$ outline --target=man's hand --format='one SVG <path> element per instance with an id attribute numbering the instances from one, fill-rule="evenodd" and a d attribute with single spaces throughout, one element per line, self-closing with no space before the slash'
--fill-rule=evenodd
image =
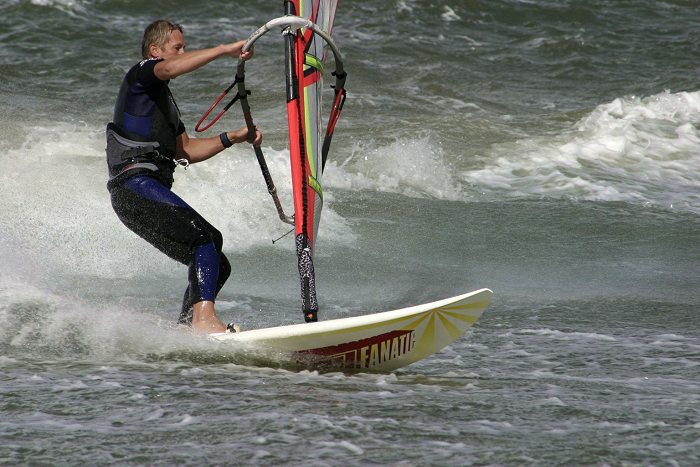
<path id="1" fill-rule="evenodd" d="M 226 49 L 226 55 L 236 58 L 240 57 L 243 61 L 248 60 L 253 57 L 254 53 L 252 48 L 242 54 L 242 50 L 246 42 L 245 40 L 241 40 L 230 44 L 223 45 Z"/>
<path id="2" fill-rule="evenodd" d="M 256 127 L 255 136 L 252 140 L 248 138 L 249 135 L 248 128 L 245 126 L 234 131 L 228 132 L 228 136 L 230 141 L 234 143 L 238 143 L 246 141 L 254 145 L 260 145 L 262 141 L 262 134 Z"/>
<path id="3" fill-rule="evenodd" d="M 254 53 L 253 47 L 252 47 L 247 51 L 245 52 L 240 54 L 240 58 L 245 61 L 246 61 L 253 57 Z"/>

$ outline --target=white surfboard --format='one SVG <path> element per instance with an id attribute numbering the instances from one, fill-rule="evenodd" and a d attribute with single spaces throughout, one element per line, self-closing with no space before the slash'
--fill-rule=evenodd
<path id="1" fill-rule="evenodd" d="M 229 333 L 209 334 L 210 338 L 223 343 L 246 344 L 267 353 L 273 352 L 280 363 L 300 364 L 308 368 L 332 370 L 374 371 L 379 372 L 395 370 L 425 358 L 439 351 L 458 338 L 477 321 L 490 302 L 493 292 L 488 289 L 480 289 L 469 293 L 431 303 L 390 311 L 354 317 Z"/>

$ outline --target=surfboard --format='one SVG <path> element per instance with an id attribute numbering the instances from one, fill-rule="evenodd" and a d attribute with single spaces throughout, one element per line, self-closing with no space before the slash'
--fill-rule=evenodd
<path id="1" fill-rule="evenodd" d="M 476 322 L 490 303 L 493 292 L 488 289 L 481 289 L 469 293 L 429 303 L 396 310 L 338 319 L 243 331 L 236 333 L 222 333 L 210 334 L 209 338 L 224 345 L 249 346 L 269 355 L 274 354 L 277 361 L 282 364 L 301 365 L 306 368 L 325 370 L 387 372 L 401 368 L 433 355 L 457 339 Z"/>

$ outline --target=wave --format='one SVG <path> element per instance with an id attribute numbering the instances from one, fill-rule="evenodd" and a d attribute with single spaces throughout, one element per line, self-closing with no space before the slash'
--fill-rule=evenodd
<path id="1" fill-rule="evenodd" d="M 396 136 L 394 140 L 384 144 L 360 139 L 353 144 L 348 154 L 337 155 L 342 159 L 329 161 L 326 182 L 330 188 L 358 191 L 365 190 L 452 201 L 499 200 L 518 198 L 544 198 L 627 203 L 700 213 L 700 133 L 696 127 L 700 120 L 700 92 L 663 93 L 645 98 L 636 96 L 622 97 L 599 106 L 571 127 L 558 132 L 518 139 L 511 142 L 494 144 L 478 157 L 444 150 L 438 138 L 432 135 L 413 137 Z"/>
<path id="2" fill-rule="evenodd" d="M 329 161 L 326 176 L 328 187 L 349 190 L 371 190 L 389 193 L 396 193 L 411 197 L 428 197 L 447 200 L 460 200 L 465 197 L 460 185 L 453 175 L 452 166 L 438 143 L 434 142 L 430 135 L 414 139 L 398 137 L 388 144 L 378 146 L 373 142 L 355 142 L 350 153 L 343 161 Z"/>
<path id="3" fill-rule="evenodd" d="M 700 121 L 700 92 L 664 93 L 645 98 L 633 96 L 620 98 L 599 106 L 572 127 L 555 136 L 542 136 L 494 146 L 489 158 L 492 162 L 477 170 L 465 171 L 460 175 L 463 181 L 482 193 L 494 196 L 521 197 L 533 196 L 598 201 L 620 201 L 700 213 L 700 134 L 696 126 Z"/>
<path id="4" fill-rule="evenodd" d="M 399 137 L 386 143 L 358 138 L 352 146 L 339 147 L 327 167 L 325 175 L 325 206 L 319 236 L 338 246 L 355 247 L 357 239 L 352 223 L 334 209 L 334 191 L 365 191 L 460 202 L 539 198 L 624 202 L 700 214 L 700 134 L 695 126 L 700 120 L 700 92 L 663 93 L 645 98 L 627 96 L 599 106 L 573 126 L 561 132 L 492 145 L 478 161 L 471 160 L 465 169 L 464 154 L 447 153 L 434 135 Z M 104 278 L 157 274 L 172 268 L 172 261 L 162 255 L 151 255 L 151 247 L 122 226 L 111 209 L 106 184 L 103 128 L 79 121 L 15 123 L 11 135 L 3 130 L 3 170 L 0 174 L 4 205 L 0 213 L 3 243 L 45 265 L 53 264 L 55 269 Z M 242 144 L 205 163 L 176 171 L 175 191 L 223 232 L 226 251 L 245 253 L 265 246 L 288 231 L 278 218 L 251 150 Z M 288 149 L 264 149 L 284 207 L 292 211 Z M 280 242 L 277 246 L 293 252 L 293 241 Z"/>
<path id="5" fill-rule="evenodd" d="M 7 7 L 16 6 L 29 9 L 33 7 L 36 8 L 54 8 L 62 12 L 72 16 L 78 14 L 86 14 L 87 12 L 86 6 L 90 6 L 95 1 L 77 0 L 9 0 Z"/>

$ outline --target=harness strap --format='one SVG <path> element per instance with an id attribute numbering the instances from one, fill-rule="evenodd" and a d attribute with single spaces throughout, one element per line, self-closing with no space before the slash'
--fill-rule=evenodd
<path id="1" fill-rule="evenodd" d="M 164 157 L 158 151 L 154 145 L 147 145 L 145 146 L 135 147 L 125 151 L 122 153 L 121 158 L 124 161 L 137 161 L 143 157 L 140 156 L 152 156 L 149 159 L 154 156 L 154 158 Z"/>

